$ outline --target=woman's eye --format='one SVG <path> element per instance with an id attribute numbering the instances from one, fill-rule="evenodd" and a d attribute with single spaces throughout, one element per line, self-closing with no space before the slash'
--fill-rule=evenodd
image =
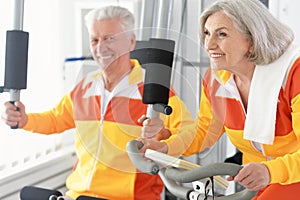
<path id="1" fill-rule="evenodd" d="M 209 32 L 207 31 L 202 32 L 205 34 L 203 35 L 209 35 Z"/>
<path id="2" fill-rule="evenodd" d="M 220 32 L 218 33 L 219 37 L 226 37 L 227 35 L 227 34 L 223 32 Z"/>

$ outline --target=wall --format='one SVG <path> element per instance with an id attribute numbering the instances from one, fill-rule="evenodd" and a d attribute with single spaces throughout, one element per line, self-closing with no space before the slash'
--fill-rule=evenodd
<path id="1" fill-rule="evenodd" d="M 300 44 L 300 34 L 299 17 L 299 13 L 300 1 L 292 0 L 283 0 L 285 1 L 279 0 L 269 0 L 269 3 L 270 9 L 273 15 L 275 16 L 284 23 L 291 27 L 293 30 L 295 34 L 295 42 L 298 44 Z"/>
<path id="2" fill-rule="evenodd" d="M 42 188 L 49 189 L 57 190 L 61 192 L 65 192 L 65 181 L 67 177 L 72 169 L 73 165 L 76 160 L 76 156 L 74 153 L 73 148 L 67 148 L 62 151 L 58 152 L 52 152 L 45 156 L 41 156 L 33 162 L 28 162 L 22 166 L 14 167 L 13 171 L 7 172 L 0 172 L 0 200 L 14 200 L 19 199 L 21 189 L 26 186 L 34 186 Z"/>

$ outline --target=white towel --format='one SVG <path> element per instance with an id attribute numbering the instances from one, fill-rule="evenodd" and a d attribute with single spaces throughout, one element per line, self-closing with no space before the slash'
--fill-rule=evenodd
<path id="1" fill-rule="evenodd" d="M 294 61 L 300 54 L 300 49 L 297 45 L 292 44 L 282 56 L 274 62 L 270 64 L 266 65 L 257 65 L 254 72 L 253 77 L 250 88 L 247 110 L 247 115 L 245 123 L 244 132 L 244 139 L 250 140 L 256 142 L 263 144 L 273 144 L 275 136 L 275 131 L 276 115 L 278 99 L 279 93 L 283 83 L 286 74 Z"/>

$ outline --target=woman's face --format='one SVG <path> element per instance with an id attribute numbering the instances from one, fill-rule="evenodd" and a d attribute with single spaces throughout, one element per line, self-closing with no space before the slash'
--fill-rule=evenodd
<path id="1" fill-rule="evenodd" d="M 209 16 L 204 26 L 204 40 L 205 48 L 208 54 L 211 61 L 212 67 L 216 70 L 227 70 L 233 72 L 240 69 L 241 67 L 245 67 L 249 62 L 247 56 L 251 49 L 251 41 L 246 35 L 241 33 L 234 25 L 233 21 L 226 15 L 222 12 L 217 12 Z"/>

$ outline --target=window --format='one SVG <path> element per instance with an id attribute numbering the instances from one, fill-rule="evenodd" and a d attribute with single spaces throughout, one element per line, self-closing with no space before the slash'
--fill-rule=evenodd
<path id="1" fill-rule="evenodd" d="M 26 90 L 21 90 L 21 100 L 26 106 L 26 110 L 30 112 L 36 112 L 49 109 L 57 103 L 61 97 L 62 93 L 62 75 L 61 70 L 63 63 L 63 59 L 59 51 L 61 44 L 59 44 L 58 21 L 58 0 L 45 1 L 35 0 L 29 0 L 25 2 L 23 30 L 29 33 L 28 74 Z M 48 136 L 37 134 L 29 133 L 22 130 L 12 130 L 1 121 L 0 126 L 0 171 L 9 169 L 23 163 L 47 154 L 58 149 L 62 144 L 63 135 L 54 135 Z M 13 6 L 14 1 L 0 0 L 0 7 L 0 73 L 1 87 L 4 83 L 5 50 L 6 31 L 13 29 Z M 9 100 L 9 93 L 0 93 L 1 110 L 1 114 L 3 110 L 3 103 Z"/>

